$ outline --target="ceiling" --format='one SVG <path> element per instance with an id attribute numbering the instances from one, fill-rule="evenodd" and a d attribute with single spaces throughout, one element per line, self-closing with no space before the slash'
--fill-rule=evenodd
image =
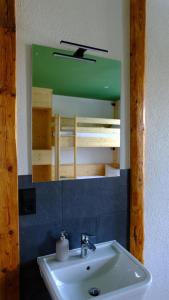
<path id="1" fill-rule="evenodd" d="M 93 99 L 98 99 L 115 101 L 120 99 L 121 89 L 121 62 L 117 60 L 114 60 L 98 56 L 88 55 L 85 54 L 85 57 L 96 59 L 96 63 L 53 56 L 53 52 L 58 50 L 59 52 L 67 54 L 73 54 L 75 51 L 71 51 L 53 48 L 37 45 L 32 45 L 32 85 L 35 87 L 53 88 L 53 94 L 60 95 L 70 96 Z"/>

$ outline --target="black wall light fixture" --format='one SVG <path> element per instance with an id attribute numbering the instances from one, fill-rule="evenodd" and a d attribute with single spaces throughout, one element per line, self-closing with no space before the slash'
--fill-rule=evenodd
<path id="1" fill-rule="evenodd" d="M 60 44 L 65 44 L 71 46 L 78 47 L 78 49 L 71 55 L 72 54 L 67 54 L 56 51 L 57 52 L 53 52 L 53 56 L 59 56 L 72 59 L 81 60 L 92 62 L 96 63 L 96 59 L 95 59 L 84 57 L 85 52 L 88 50 L 92 51 L 108 53 L 108 50 L 98 48 L 84 45 L 75 43 L 62 40 L 61 39 Z"/>

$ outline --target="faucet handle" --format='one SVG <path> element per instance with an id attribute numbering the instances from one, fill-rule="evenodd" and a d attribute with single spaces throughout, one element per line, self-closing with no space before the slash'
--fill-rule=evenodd
<path id="1" fill-rule="evenodd" d="M 89 239 L 90 237 L 93 238 L 97 236 L 85 233 L 81 233 L 81 242 L 87 241 L 85 242 L 89 241 Z"/>
<path id="2" fill-rule="evenodd" d="M 86 244 L 90 250 L 95 251 L 96 249 L 96 248 L 95 244 L 91 241 L 90 241 L 89 237 L 92 237 L 90 238 L 95 237 L 97 237 L 95 235 L 91 235 L 84 233 L 82 233 L 81 236 L 81 245 L 82 245 Z"/>
<path id="3" fill-rule="evenodd" d="M 89 238 L 88 234 L 84 233 L 82 233 L 81 236 L 81 242 L 86 242 L 90 239 Z"/>

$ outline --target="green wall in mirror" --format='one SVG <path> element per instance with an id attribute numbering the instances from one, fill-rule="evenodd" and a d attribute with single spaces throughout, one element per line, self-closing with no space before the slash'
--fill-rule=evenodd
<path id="1" fill-rule="evenodd" d="M 120 99 L 121 89 L 121 62 L 113 59 L 97 56 L 90 55 L 86 54 L 85 57 L 97 59 L 95 63 L 58 57 L 53 56 L 53 52 L 57 50 L 60 52 L 73 55 L 74 51 L 62 50 L 39 45 L 32 45 L 32 85 L 35 87 L 51 88 L 54 94 L 59 95 L 71 96 L 92 99 L 98 99 L 115 101 Z"/>

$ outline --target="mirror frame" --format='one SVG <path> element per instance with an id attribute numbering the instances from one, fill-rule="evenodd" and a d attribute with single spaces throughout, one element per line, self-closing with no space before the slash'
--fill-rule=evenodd
<path id="1" fill-rule="evenodd" d="M 0 0 L 0 17 L 1 21 L 0 28 L 0 47 L 2 62 L 0 72 L 1 83 L 0 90 L 0 129 L 1 133 L 0 140 L 1 145 L 5 145 L 0 152 L 0 159 L 1 163 L 0 168 L 1 179 L 0 198 L 0 213 L 1 217 L 0 228 L 0 274 L 1 300 L 9 299 L 12 294 L 14 300 L 19 300 L 19 235 L 18 194 L 18 179 L 17 166 L 16 143 L 16 101 L 15 76 L 16 67 L 15 62 L 16 58 L 16 54 L 15 50 L 16 46 L 15 5 L 15 0 Z M 144 142 L 144 112 L 145 106 L 144 102 L 145 68 L 145 39 L 146 17 L 146 0 L 130 0 L 130 32 L 131 60 L 130 89 L 131 95 L 130 106 L 131 128 L 130 156 L 131 160 L 131 189 L 130 212 L 130 250 L 134 256 L 143 262 L 144 238 Z M 7 77 L 9 73 L 11 77 Z"/>

